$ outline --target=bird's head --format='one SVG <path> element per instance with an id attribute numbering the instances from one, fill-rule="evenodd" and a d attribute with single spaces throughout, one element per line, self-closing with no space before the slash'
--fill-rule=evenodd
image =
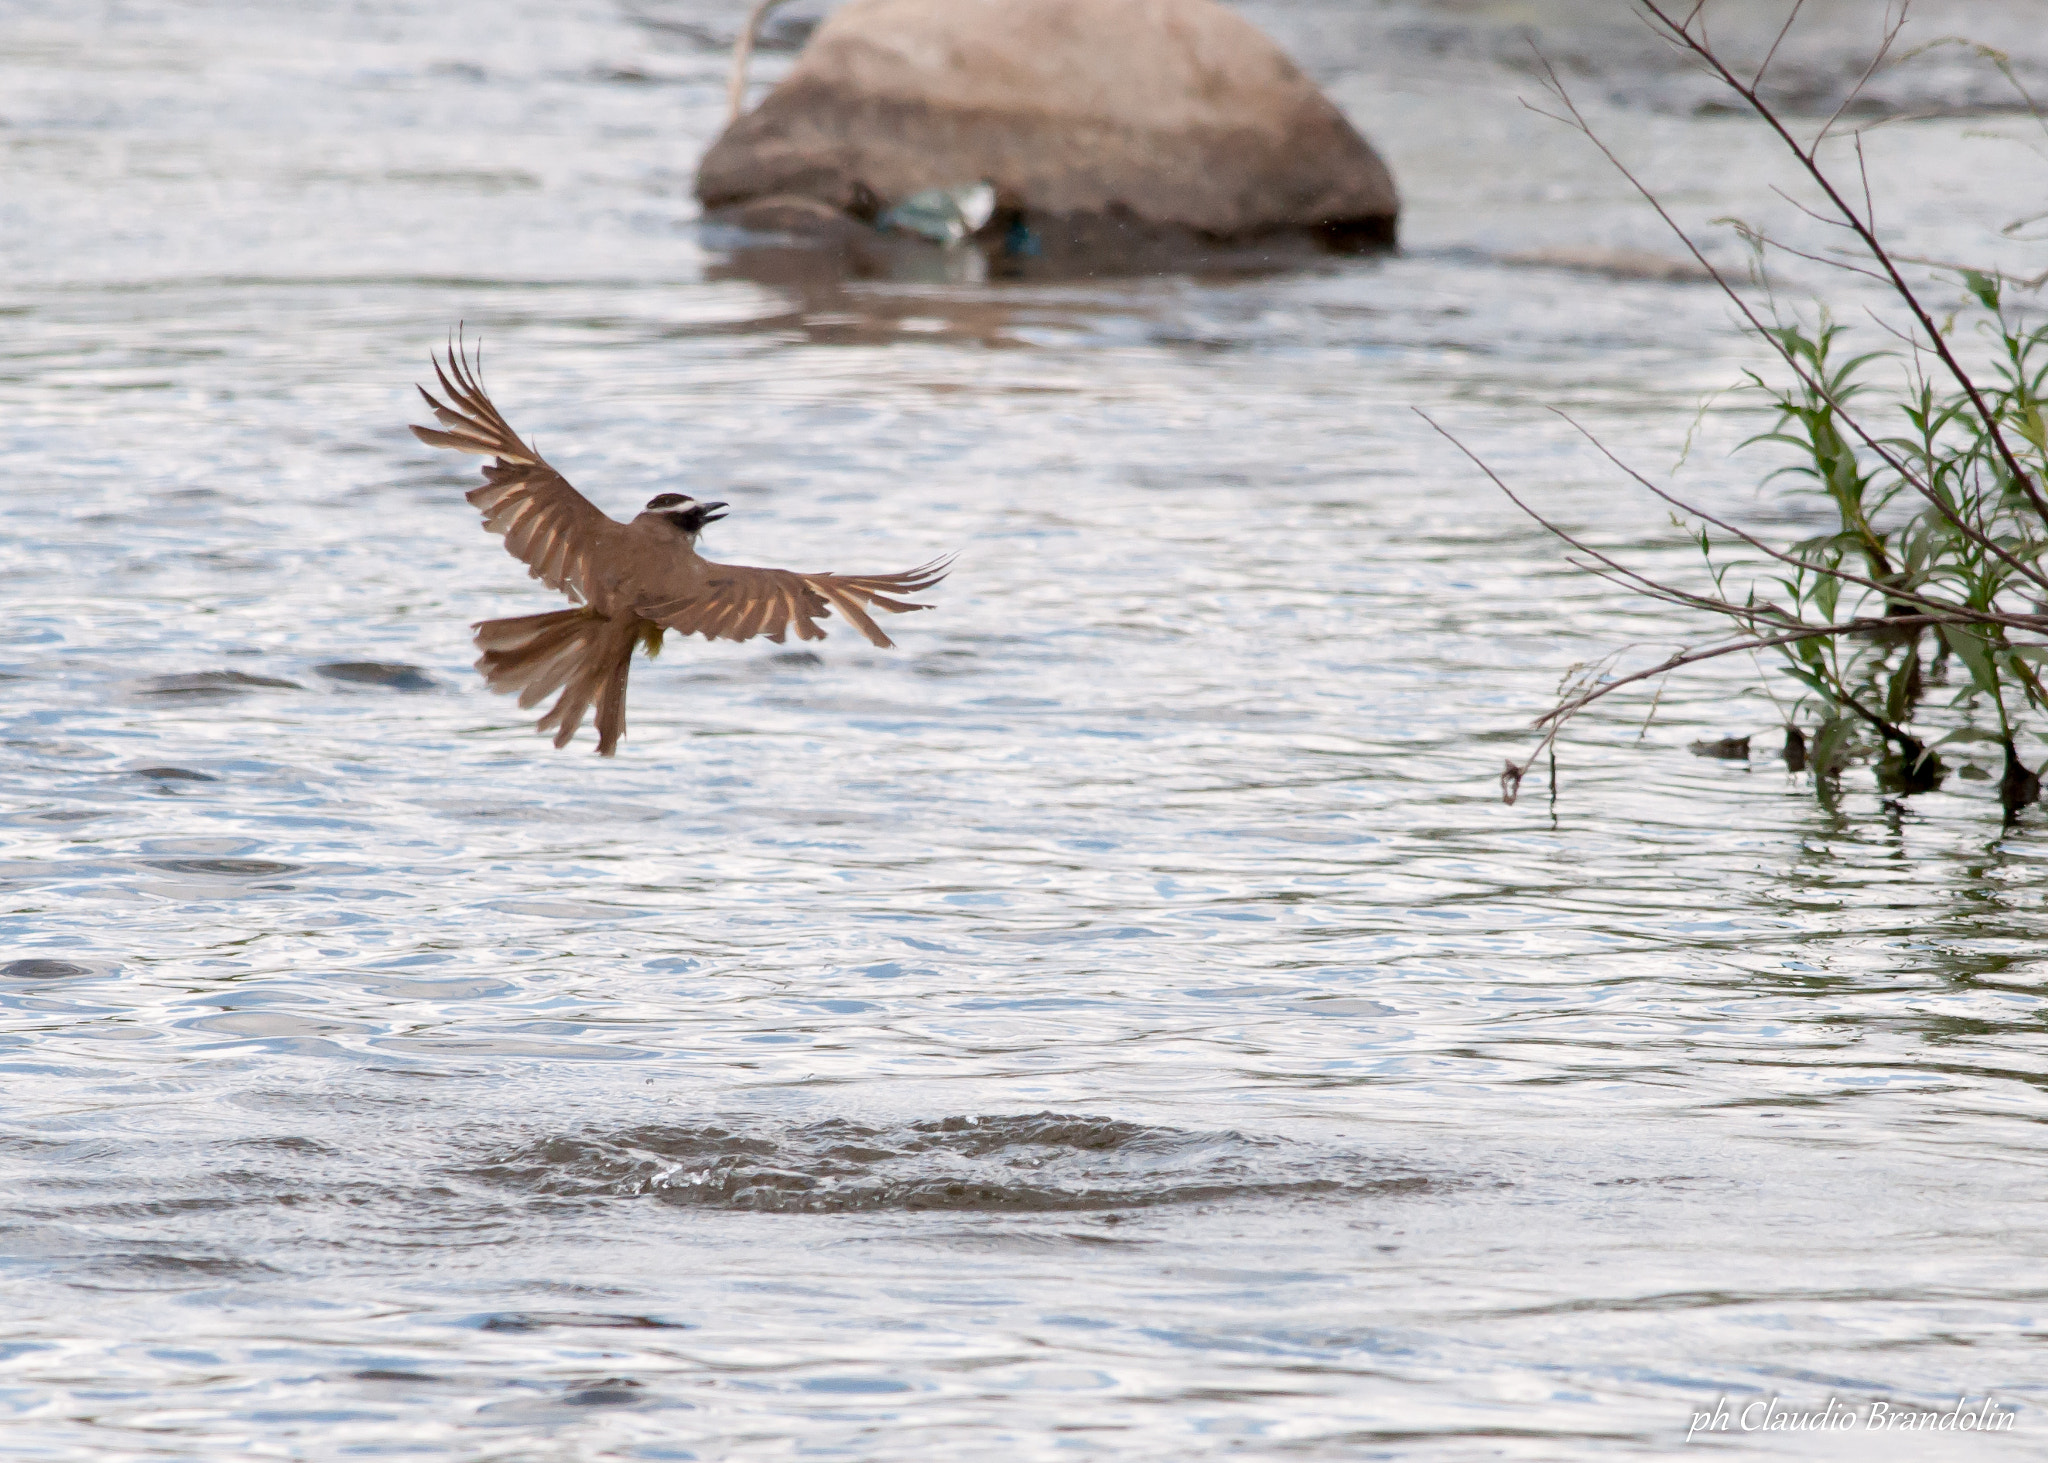
<path id="1" fill-rule="evenodd" d="M 682 532 L 693 537 L 701 533 L 706 525 L 724 517 L 724 513 L 717 511 L 729 506 L 723 502 L 700 502 L 687 495 L 675 493 L 664 493 L 647 502 L 645 512 L 662 517 Z"/>

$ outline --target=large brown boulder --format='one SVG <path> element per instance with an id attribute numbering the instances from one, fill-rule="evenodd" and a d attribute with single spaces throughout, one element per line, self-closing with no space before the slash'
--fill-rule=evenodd
<path id="1" fill-rule="evenodd" d="M 788 76 L 751 112 L 737 118 L 704 156 L 696 189 L 707 210 L 728 209 L 776 196 L 808 198 L 856 215 L 926 190 L 985 180 L 1027 218 L 1124 219 L 1226 240 L 1304 229 L 1339 247 L 1392 242 L 1399 198 L 1385 164 L 1331 102 L 1265 35 L 1215 0 L 852 0 L 823 22 Z"/>

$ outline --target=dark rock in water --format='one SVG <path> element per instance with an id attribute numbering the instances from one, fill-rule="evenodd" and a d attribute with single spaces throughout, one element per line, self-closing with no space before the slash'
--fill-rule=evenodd
<path id="1" fill-rule="evenodd" d="M 399 663 L 361 662 L 326 663 L 315 668 L 318 674 L 333 680 L 350 683 L 374 685 L 403 690 L 419 690 L 433 688 L 438 684 L 419 667 Z"/>
<path id="2" fill-rule="evenodd" d="M 661 1320 L 645 1315 L 562 1311 L 558 1312 L 517 1312 L 492 1315 L 481 1322 L 480 1330 L 497 1332 L 530 1333 L 552 1328 L 602 1329 L 653 1329 L 676 1330 L 693 1329 L 686 1323 Z"/>
<path id="3" fill-rule="evenodd" d="M 267 688 L 296 690 L 304 688 L 289 680 L 251 675 L 237 671 L 221 670 L 194 673 L 163 675 L 149 678 L 140 694 L 153 696 L 222 697 L 242 694 L 251 689 Z"/>
<path id="4" fill-rule="evenodd" d="M 1694 258 L 1679 259 L 1635 249 L 1588 246 L 1562 246 L 1500 256 L 1505 264 L 1549 268 L 1598 275 L 1614 279 L 1682 283 L 1714 283 L 1714 275 Z"/>
<path id="5" fill-rule="evenodd" d="M 1805 734 L 1796 726 L 1788 724 L 1785 729 L 1785 739 L 1782 755 L 1788 770 L 1797 773 L 1805 770 L 1808 762 L 1808 749 Z"/>
<path id="6" fill-rule="evenodd" d="M 131 775 L 150 778 L 160 781 L 192 781 L 209 782 L 221 780 L 217 776 L 194 770 L 171 766 L 140 768 L 134 770 Z"/>
<path id="7" fill-rule="evenodd" d="M 51 979 L 84 976 L 94 974 L 90 968 L 62 960 L 33 958 L 16 960 L 0 966 L 0 977 L 19 979 Z"/>
<path id="8" fill-rule="evenodd" d="M 771 663 L 779 666 L 797 668 L 814 668 L 824 665 L 823 658 L 815 652 L 804 650 L 780 652 L 770 657 Z"/>
<path id="9" fill-rule="evenodd" d="M 1695 741 L 1688 748 L 1694 756 L 1733 760 L 1746 760 L 1750 754 L 1750 737 L 1744 736 Z"/>
<path id="10" fill-rule="evenodd" d="M 1267 37 L 1213 0 L 854 0 L 826 19 L 786 79 L 753 111 L 738 117 L 702 159 L 698 196 L 718 221 L 845 238 L 846 220 L 868 223 L 919 194 L 991 183 L 1000 202 L 976 242 L 1012 258 L 1095 247 L 1100 235 L 1123 242 L 1250 240 L 1289 232 L 1337 250 L 1390 245 L 1400 202 L 1385 164 L 1338 110 Z"/>
<path id="11" fill-rule="evenodd" d="M 749 243 L 748 248 L 757 252 L 765 242 L 792 245 L 804 255 L 836 255 L 834 275 L 873 276 L 891 274 L 891 242 L 863 220 L 818 200 L 798 194 L 773 194 L 721 209 L 713 217 L 714 223 L 762 237 Z M 797 265 L 799 271 L 815 267 L 815 261 L 807 258 Z"/>
<path id="12" fill-rule="evenodd" d="M 645 1125 L 620 1132 L 586 1131 L 541 1139 L 469 1171 L 472 1177 L 560 1199 L 650 1197 L 678 1205 L 782 1213 L 916 1212 L 933 1210 L 1052 1213 L 1252 1199 L 1359 1199 L 1409 1194 L 1436 1186 L 1437 1179 L 1401 1162 L 1319 1151 L 1231 1132 L 1187 1132 L 1086 1115 L 1038 1114 L 940 1118 L 880 1128 L 839 1119 L 782 1129 L 703 1123 L 677 1127 Z"/>
<path id="13" fill-rule="evenodd" d="M 719 217 L 722 222 L 757 233 L 790 235 L 810 240 L 841 239 L 850 241 L 870 233 L 862 221 L 831 205 L 803 195 L 779 193 L 748 200 L 725 209 Z"/>
<path id="14" fill-rule="evenodd" d="M 1879 785 L 1889 792 L 1909 794 L 1931 791 L 1939 787 L 1947 774 L 1948 768 L 1933 751 L 1909 737 L 1905 744 L 1886 752 L 1877 763 L 1875 769 Z"/>
<path id="15" fill-rule="evenodd" d="M 2022 809 L 2040 800 L 2042 782 L 2040 773 L 2028 768 L 2020 760 L 2013 742 L 2008 738 L 2003 742 L 2004 770 L 2000 782 L 2001 801 L 2008 822 L 2014 820 Z"/>
<path id="16" fill-rule="evenodd" d="M 386 1368 L 369 1368 L 350 1373 L 352 1380 L 368 1382 L 437 1383 L 448 1379 L 435 1374 Z"/>
<path id="17" fill-rule="evenodd" d="M 305 866 L 272 860 L 225 858 L 162 858 L 145 860 L 148 865 L 171 872 L 237 878 L 273 876 L 300 871 Z"/>
<path id="18" fill-rule="evenodd" d="M 639 1382 L 629 1379 L 608 1379 L 595 1385 L 581 1388 L 564 1394 L 561 1399 L 565 1406 L 581 1407 L 624 1406 L 643 1400 Z"/>

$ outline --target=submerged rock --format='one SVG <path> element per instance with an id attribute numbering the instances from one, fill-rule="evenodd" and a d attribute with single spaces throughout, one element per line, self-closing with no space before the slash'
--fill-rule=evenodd
<path id="1" fill-rule="evenodd" d="M 1747 760 L 1750 755 L 1750 737 L 1744 736 L 1695 741 L 1689 744 L 1689 750 L 1694 756 L 1730 760 Z"/>
<path id="2" fill-rule="evenodd" d="M 1057 255 L 1172 240 L 1238 241 L 1291 232 L 1341 250 L 1389 244 L 1394 240 L 1399 201 L 1386 166 L 1340 112 L 1267 36 L 1213 0 L 852 0 L 823 23 L 787 78 L 753 111 L 738 117 L 702 159 L 697 194 L 713 218 L 746 226 L 814 224 L 828 234 L 844 219 L 871 223 L 922 194 L 986 183 L 997 202 L 976 241 L 1011 256 Z"/>
<path id="3" fill-rule="evenodd" d="M 1635 249 L 1592 246 L 1559 246 L 1500 256 L 1505 264 L 1550 268 L 1599 275 L 1615 279 L 1683 283 L 1714 283 L 1714 275 L 1695 259 L 1678 259 Z"/>
<path id="4" fill-rule="evenodd" d="M 404 690 L 421 690 L 434 688 L 437 683 L 420 668 L 403 663 L 363 662 L 341 662 L 324 664 L 314 667 L 319 674 L 329 679 L 348 683 L 372 685 Z"/>
<path id="5" fill-rule="evenodd" d="M 304 689 L 297 683 L 279 678 L 259 676 L 231 670 L 152 676 L 145 682 L 140 694 L 150 696 L 177 696 L 204 699 L 239 695 L 254 689 Z"/>
<path id="6" fill-rule="evenodd" d="M 15 979 L 54 979 L 90 975 L 95 973 L 88 967 L 61 960 L 43 958 L 16 959 L 0 967 L 0 977 Z"/>

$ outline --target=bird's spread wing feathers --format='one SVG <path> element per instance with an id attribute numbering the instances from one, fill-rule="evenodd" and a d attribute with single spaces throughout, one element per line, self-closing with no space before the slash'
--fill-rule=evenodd
<path id="1" fill-rule="evenodd" d="M 823 640 L 827 632 L 816 623 L 835 607 L 876 646 L 886 648 L 893 644 L 866 611 L 871 606 L 897 614 L 930 607 L 890 597 L 919 592 L 946 577 L 947 561 L 938 561 L 910 571 L 877 575 L 806 574 L 771 568 L 710 564 L 708 581 L 702 593 L 681 599 L 635 607 L 640 615 L 686 635 L 700 632 L 705 638 L 743 641 L 760 634 L 779 644 L 792 624 L 800 640 Z"/>
<path id="2" fill-rule="evenodd" d="M 423 443 L 494 458 L 484 469 L 485 485 L 467 492 L 467 500 L 482 510 L 485 528 L 503 535 L 509 551 L 528 566 L 532 576 L 577 600 L 586 600 L 598 550 L 621 526 L 593 505 L 513 431 L 487 397 L 464 350 L 454 350 L 434 367 L 447 404 L 419 388 L 444 431 L 414 425 L 410 429 Z"/>

